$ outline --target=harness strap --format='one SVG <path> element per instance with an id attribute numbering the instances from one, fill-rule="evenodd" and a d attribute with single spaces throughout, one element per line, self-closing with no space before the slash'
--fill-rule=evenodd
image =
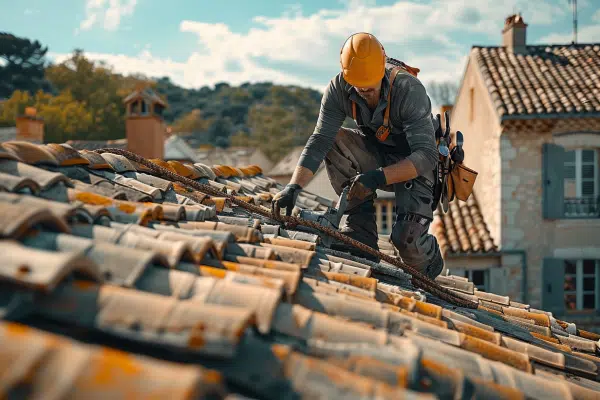
<path id="1" fill-rule="evenodd" d="M 383 125 L 379 127 L 375 135 L 378 140 L 382 142 L 386 140 L 390 133 L 389 123 L 389 119 L 391 102 L 391 96 L 395 79 L 400 70 L 404 70 L 416 77 L 420 70 L 417 68 L 411 67 L 403 63 L 402 62 L 403 66 L 397 66 L 392 69 L 390 73 L 390 86 L 387 97 L 387 105 L 385 110 L 384 115 Z M 353 100 L 352 103 L 352 116 L 355 123 L 359 126 L 357 115 L 356 104 Z"/>

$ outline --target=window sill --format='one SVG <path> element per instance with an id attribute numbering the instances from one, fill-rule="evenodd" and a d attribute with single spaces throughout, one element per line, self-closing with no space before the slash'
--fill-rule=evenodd
<path id="1" fill-rule="evenodd" d="M 571 217 L 567 218 L 556 219 L 557 224 L 556 228 L 567 227 L 575 227 L 579 226 L 584 227 L 596 226 L 600 228 L 600 218 L 596 217 Z"/>

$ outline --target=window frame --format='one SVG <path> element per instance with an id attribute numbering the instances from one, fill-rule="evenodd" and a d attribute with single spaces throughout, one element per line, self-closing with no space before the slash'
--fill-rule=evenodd
<path id="1" fill-rule="evenodd" d="M 569 258 L 567 259 L 563 259 L 565 266 L 564 278 L 565 284 L 567 276 L 575 276 L 575 285 L 576 289 L 567 291 L 565 287 L 563 298 L 565 312 L 569 314 L 588 313 L 595 313 L 600 311 L 600 281 L 600 259 L 585 258 L 577 259 Z M 591 274 L 584 274 L 583 263 L 587 260 L 591 260 L 595 262 L 594 279 L 594 290 L 584 290 L 584 278 L 591 276 Z M 595 294 L 594 308 L 583 308 L 584 298 L 584 294 Z M 567 307 L 566 296 L 574 293 L 576 297 L 576 309 L 571 309 Z M 568 262 L 575 263 L 576 269 L 574 275 L 566 271 L 566 263 Z"/>
<path id="2" fill-rule="evenodd" d="M 600 156 L 598 148 L 592 148 L 582 147 L 580 148 L 566 149 L 565 152 L 575 152 L 575 159 L 574 163 L 564 160 L 565 166 L 572 163 L 575 168 L 575 177 L 574 177 L 576 188 L 576 198 L 581 198 L 585 196 L 582 194 L 583 188 L 583 183 L 584 179 L 590 179 L 588 178 L 583 178 L 583 168 L 584 164 L 582 155 L 584 151 L 592 151 L 594 158 L 592 162 L 593 168 L 593 172 L 594 192 L 591 197 L 595 198 L 600 195 L 600 191 L 598 187 L 599 181 L 600 181 L 598 176 Z M 565 176 L 565 184 L 567 179 Z"/>

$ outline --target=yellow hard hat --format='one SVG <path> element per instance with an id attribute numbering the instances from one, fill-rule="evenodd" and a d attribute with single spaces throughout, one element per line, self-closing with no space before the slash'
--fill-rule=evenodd
<path id="1" fill-rule="evenodd" d="M 385 51 L 379 40 L 369 33 L 357 33 L 352 35 L 347 39 L 342 48 L 340 54 L 340 63 L 342 68 L 344 79 L 350 84 L 356 87 L 365 87 L 374 86 L 383 78 L 385 71 L 385 64 L 386 58 Z"/>

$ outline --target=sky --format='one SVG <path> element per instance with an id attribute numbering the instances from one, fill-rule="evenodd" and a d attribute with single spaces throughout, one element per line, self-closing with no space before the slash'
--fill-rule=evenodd
<path id="1" fill-rule="evenodd" d="M 0 0 L 0 30 L 39 41 L 48 48 L 48 58 L 56 62 L 64 61 L 78 47 L 92 60 L 103 60 L 120 73 L 142 73 L 150 77 L 168 77 L 174 82 L 186 88 L 210 87 L 221 81 L 235 86 L 245 82 L 269 82 L 297 85 L 322 90 L 339 71 L 339 50 L 348 36 L 355 32 L 364 31 L 374 34 L 383 44 L 388 54 L 422 70 L 418 77 L 425 83 L 450 80 L 460 82 L 471 45 L 500 45 L 504 18 L 514 12 L 520 12 L 528 25 L 527 44 L 571 43 L 572 35 L 572 11 L 568 0 L 416 0 L 410 1 L 376 0 L 283 0 L 229 0 L 225 1 L 187 0 Z M 600 0 L 578 0 L 578 43 L 600 42 Z"/>

